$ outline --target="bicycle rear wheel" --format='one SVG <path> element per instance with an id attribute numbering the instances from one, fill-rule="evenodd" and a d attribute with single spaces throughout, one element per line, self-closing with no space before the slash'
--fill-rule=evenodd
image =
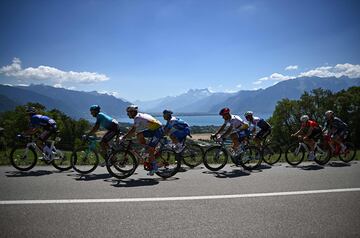
<path id="1" fill-rule="evenodd" d="M 296 143 L 292 144 L 288 147 L 286 152 L 285 154 L 285 158 L 288 163 L 293 166 L 296 166 L 300 164 L 303 160 L 305 156 L 305 150 L 299 143 Z"/>
<path id="2" fill-rule="evenodd" d="M 330 148 L 323 144 L 319 144 L 318 146 L 319 147 L 315 149 L 315 157 L 314 161 L 318 164 L 320 165 L 324 165 L 329 162 L 329 161 L 331 157 L 331 153 Z"/>
<path id="3" fill-rule="evenodd" d="M 255 146 L 250 145 L 245 147 L 244 150 L 240 155 L 235 158 L 236 164 L 237 164 L 241 165 L 244 169 L 248 170 L 252 170 L 258 168 L 261 164 L 262 160 L 262 156 L 260 150 Z"/>
<path id="4" fill-rule="evenodd" d="M 226 164 L 228 160 L 228 154 L 226 150 L 220 146 L 212 146 L 205 151 L 204 159 L 203 161 L 206 168 L 212 171 L 217 171 L 223 168 Z"/>
<path id="5" fill-rule="evenodd" d="M 263 161 L 269 165 L 273 165 L 279 161 L 282 155 L 282 150 L 280 146 L 280 145 L 272 143 L 271 144 L 265 145 L 262 152 L 263 160 Z"/>
<path id="6" fill-rule="evenodd" d="M 345 142 L 346 149 L 344 153 L 340 153 L 339 157 L 342 161 L 347 163 L 351 161 L 355 158 L 356 154 L 356 149 L 354 145 L 350 142 Z"/>
<path id="7" fill-rule="evenodd" d="M 138 165 L 138 162 L 134 155 L 131 151 L 122 149 L 114 152 L 110 154 L 106 160 L 106 167 L 110 175 L 114 177 L 119 179 L 123 179 L 128 177 L 132 175 L 135 171 Z"/>
<path id="8" fill-rule="evenodd" d="M 33 168 L 36 164 L 38 158 L 34 148 L 31 147 L 27 148 L 22 148 L 17 147 L 13 148 L 10 154 L 10 162 L 15 169 L 22 171 L 27 171 Z"/>
<path id="9" fill-rule="evenodd" d="M 181 156 L 173 151 L 173 150 L 168 148 L 164 148 L 159 151 L 159 153 L 157 157 L 156 155 L 156 160 L 158 167 L 158 171 L 155 173 L 159 176 L 166 179 L 173 176 L 177 173 L 181 166 Z"/>
<path id="10" fill-rule="evenodd" d="M 73 152 L 71 156 L 71 160 L 72 168 L 77 172 L 81 174 L 87 174 L 93 172 L 97 167 L 99 163 L 99 157 L 96 151 L 87 149 L 86 150 L 78 149 Z"/>
<path id="11" fill-rule="evenodd" d="M 63 151 L 58 149 L 57 148 L 55 153 L 54 151 L 54 158 L 52 162 L 52 165 L 57 169 L 60 171 L 64 171 L 69 170 L 72 168 L 71 161 L 71 156 L 70 151 Z"/>
<path id="12" fill-rule="evenodd" d="M 181 154 L 184 164 L 191 168 L 193 168 L 199 165 L 203 162 L 204 152 L 203 148 L 200 145 L 191 143 L 192 144 L 186 144 L 186 146 L 184 150 Z"/>

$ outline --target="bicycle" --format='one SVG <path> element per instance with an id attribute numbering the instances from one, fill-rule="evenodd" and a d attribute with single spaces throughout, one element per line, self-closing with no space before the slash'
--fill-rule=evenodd
<path id="1" fill-rule="evenodd" d="M 184 146 L 184 148 L 180 153 L 183 163 L 192 169 L 199 165 L 203 162 L 204 154 L 204 149 L 198 144 L 195 141 L 191 140 L 187 140 L 187 138 L 184 138 L 186 139 L 182 142 Z"/>
<path id="2" fill-rule="evenodd" d="M 237 166 L 241 166 L 247 170 L 251 170 L 255 169 L 259 167 L 262 161 L 261 152 L 257 147 L 253 145 L 249 145 L 246 139 L 240 143 L 241 153 L 235 156 L 229 151 L 228 146 L 231 143 L 226 143 L 226 140 L 218 140 L 211 136 L 211 139 L 215 141 L 216 145 L 211 146 L 205 151 L 204 160 L 204 164 L 206 168 L 212 171 L 217 171 L 223 168 L 226 164 L 228 160 L 229 154 L 233 163 Z"/>
<path id="3" fill-rule="evenodd" d="M 4 161 L 9 157 L 8 150 L 8 149 L 4 134 L 4 128 L 0 128 L 0 161 L 1 159 L 0 164 L 6 164 L 7 162 L 8 161 Z"/>
<path id="4" fill-rule="evenodd" d="M 65 171 L 71 169 L 71 164 L 69 160 L 69 156 L 66 156 L 64 152 L 60 150 L 55 147 L 55 143 L 60 141 L 61 139 L 55 135 L 55 140 L 49 140 L 45 143 L 47 147 L 45 151 L 43 151 L 43 148 L 39 148 L 33 136 L 26 136 L 22 134 L 18 134 L 17 137 L 18 141 L 22 142 L 22 146 L 15 145 L 10 154 L 10 162 L 13 167 L 21 171 L 27 171 L 33 168 L 36 164 L 38 159 L 42 159 L 48 166 L 50 164 L 60 171 Z M 42 156 L 38 158 L 38 152 Z M 25 142 L 25 149 L 23 146 L 23 142 Z M 58 134 L 58 132 L 55 133 Z"/>
<path id="5" fill-rule="evenodd" d="M 271 141 L 271 139 L 267 139 L 261 144 L 260 148 L 263 160 L 263 161 L 269 165 L 273 165 L 279 161 L 282 155 L 282 150 L 280 145 Z"/>
<path id="6" fill-rule="evenodd" d="M 326 134 L 325 133 L 324 137 L 326 144 L 329 148 L 331 153 L 330 158 L 333 157 L 338 156 L 340 160 L 346 163 L 348 163 L 354 159 L 356 155 L 356 149 L 354 145 L 354 144 L 349 141 L 345 141 L 344 143 L 344 144 L 346 147 L 346 148 L 343 152 L 339 143 L 333 142 L 333 141 L 330 135 Z M 345 140 L 347 139 L 347 136 L 345 136 Z"/>
<path id="7" fill-rule="evenodd" d="M 144 169 L 149 172 L 152 168 L 150 164 L 147 160 L 148 155 L 144 152 L 137 152 L 137 150 L 133 148 L 136 144 L 131 140 L 127 140 L 119 144 L 120 148 L 110 155 L 111 157 L 111 163 L 107 163 L 107 167 L 110 174 L 115 177 L 119 179 L 123 179 L 128 177 L 133 174 L 140 163 L 143 163 Z M 155 173 L 159 176 L 165 179 L 174 176 L 179 170 L 181 166 L 181 156 L 179 153 L 175 153 L 175 151 L 167 146 L 168 143 L 166 137 L 161 138 L 157 147 L 156 147 L 154 156 L 158 166 L 158 171 Z"/>
<path id="8" fill-rule="evenodd" d="M 297 166 L 298 165 L 303 161 L 305 157 L 305 153 L 309 153 L 310 151 L 309 146 L 302 141 L 299 141 L 299 142 L 291 144 L 287 149 L 285 155 L 286 162 L 293 166 Z M 317 164 L 321 165 L 325 165 L 330 159 L 331 153 L 329 149 L 322 143 L 321 144 L 320 139 L 317 139 L 315 143 L 315 148 L 314 153 L 315 157 L 314 160 Z"/>

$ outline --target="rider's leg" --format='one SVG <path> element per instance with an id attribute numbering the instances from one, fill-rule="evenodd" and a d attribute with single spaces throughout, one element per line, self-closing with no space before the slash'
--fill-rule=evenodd
<path id="1" fill-rule="evenodd" d="M 239 137 L 237 133 L 232 133 L 230 136 L 232 140 L 232 145 L 233 143 L 232 147 L 234 150 L 235 151 L 239 148 L 240 144 Z"/>

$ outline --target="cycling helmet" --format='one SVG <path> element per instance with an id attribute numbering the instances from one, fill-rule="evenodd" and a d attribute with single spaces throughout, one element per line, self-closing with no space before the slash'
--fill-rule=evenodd
<path id="1" fill-rule="evenodd" d="M 163 112 L 163 114 L 170 114 L 170 115 L 174 113 L 170 110 L 165 109 Z"/>
<path id="2" fill-rule="evenodd" d="M 309 120 L 309 116 L 307 115 L 303 115 L 300 117 L 300 121 L 303 122 L 307 122 Z"/>
<path id="3" fill-rule="evenodd" d="M 249 111 L 245 112 L 244 116 L 246 117 L 249 116 L 253 116 L 253 112 L 252 111 Z"/>
<path id="4" fill-rule="evenodd" d="M 129 105 L 126 109 L 127 112 L 134 111 L 138 111 L 138 106 L 136 105 Z"/>
<path id="5" fill-rule="evenodd" d="M 325 112 L 325 116 L 327 117 L 335 115 L 333 114 L 335 113 L 331 110 L 329 110 Z"/>
<path id="6" fill-rule="evenodd" d="M 32 107 L 27 107 L 26 112 L 26 113 L 31 114 L 36 114 L 37 112 L 36 108 Z"/>
<path id="7" fill-rule="evenodd" d="M 90 111 L 100 111 L 100 106 L 98 105 L 93 105 L 90 107 Z"/>
<path id="8" fill-rule="evenodd" d="M 219 115 L 225 115 L 230 113 L 230 109 L 226 107 L 224 108 L 222 108 L 219 113 Z"/>

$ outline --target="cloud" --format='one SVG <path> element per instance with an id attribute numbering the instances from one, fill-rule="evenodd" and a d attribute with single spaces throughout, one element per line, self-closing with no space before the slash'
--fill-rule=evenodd
<path id="1" fill-rule="evenodd" d="M 345 76 L 345 77 L 354 78 L 360 78 L 360 65 L 355 65 L 347 63 L 343 64 L 338 64 L 334 66 L 326 66 L 318 67 L 314 69 L 304 72 L 301 73 L 296 76 L 288 76 L 277 73 L 273 73 L 271 76 L 261 78 L 252 83 L 258 85 L 266 81 L 272 80 L 277 82 L 295 78 L 300 77 L 321 77 L 319 78 L 334 77 L 339 78 Z M 289 65 L 287 68 L 290 67 Z"/>
<path id="2" fill-rule="evenodd" d="M 298 69 L 298 65 L 290 65 L 286 67 L 285 70 L 288 71 L 293 70 L 297 70 Z"/>
<path id="3" fill-rule="evenodd" d="M 240 84 L 236 85 L 237 88 L 241 88 L 242 86 L 242 84 Z"/>
<path id="4" fill-rule="evenodd" d="M 316 68 L 312 70 L 299 74 L 299 77 L 314 77 L 312 76 L 321 77 L 334 77 L 339 78 L 345 76 L 351 78 L 360 78 L 360 65 L 355 65 L 347 63 L 343 64 L 338 64 L 334 67 L 330 66 L 325 66 Z"/>
<path id="5" fill-rule="evenodd" d="M 29 80 L 44 82 L 54 83 L 56 85 L 60 85 L 67 82 L 75 83 L 86 84 L 96 83 L 109 80 L 107 76 L 103 74 L 99 74 L 95 72 L 85 72 L 63 71 L 53 67 L 47 66 L 39 66 L 36 68 L 30 67 L 23 69 L 21 65 L 21 60 L 17 58 L 14 58 L 11 64 L 0 68 L 0 74 L 10 77 L 14 77 L 20 81 Z"/>

